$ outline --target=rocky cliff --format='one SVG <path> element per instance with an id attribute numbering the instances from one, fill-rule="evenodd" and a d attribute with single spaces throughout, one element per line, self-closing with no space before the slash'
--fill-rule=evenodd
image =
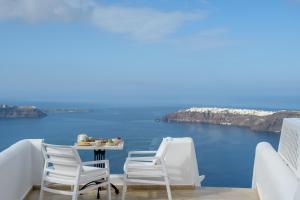
<path id="1" fill-rule="evenodd" d="M 240 109 L 216 108 L 192 108 L 190 109 L 182 110 L 172 113 L 168 114 L 163 117 L 163 120 L 169 122 L 183 122 L 202 123 L 206 123 L 224 125 L 230 125 L 250 128 L 251 130 L 258 131 L 262 131 L 275 132 L 280 133 L 281 129 L 283 118 L 300 118 L 300 111 L 282 111 L 274 112 L 258 110 Z"/>
<path id="2" fill-rule="evenodd" d="M 33 106 L 16 106 L 4 105 L 0 105 L 0 119 L 6 119 L 25 118 L 42 118 L 47 116 L 48 115 L 39 109 Z"/>

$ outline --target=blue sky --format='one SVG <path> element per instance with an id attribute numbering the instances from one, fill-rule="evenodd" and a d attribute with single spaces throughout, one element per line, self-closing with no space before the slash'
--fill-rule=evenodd
<path id="1" fill-rule="evenodd" d="M 153 1 L 137 0 L 133 1 L 61 0 L 0 0 L 0 91 L 2 100 L 39 101 L 58 101 L 142 104 L 186 104 L 251 105 L 254 101 L 261 106 L 288 106 L 287 104 L 300 102 L 300 37 L 300 0 L 232 1 L 192 0 L 161 0 Z"/>

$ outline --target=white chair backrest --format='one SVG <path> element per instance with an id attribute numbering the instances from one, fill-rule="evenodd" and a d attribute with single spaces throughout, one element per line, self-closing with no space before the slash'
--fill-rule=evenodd
<path id="1" fill-rule="evenodd" d="M 283 120 L 283 124 L 280 139 L 279 145 L 278 152 L 280 155 L 299 178 L 300 178 L 300 119 L 292 118 L 287 118 Z"/>
<path id="2" fill-rule="evenodd" d="M 163 159 L 167 151 L 167 147 L 169 142 L 173 140 L 172 139 L 171 137 L 166 137 L 168 138 L 163 138 L 163 139 L 156 153 L 155 157 L 157 157 Z M 154 164 L 158 164 L 158 160 L 154 160 Z"/>
<path id="3" fill-rule="evenodd" d="M 53 173 L 56 173 L 61 175 L 76 176 L 78 172 L 78 167 L 81 167 L 81 160 L 77 150 L 70 146 L 54 145 L 42 143 L 42 149 L 45 160 L 48 164 L 52 164 L 53 166 Z"/>

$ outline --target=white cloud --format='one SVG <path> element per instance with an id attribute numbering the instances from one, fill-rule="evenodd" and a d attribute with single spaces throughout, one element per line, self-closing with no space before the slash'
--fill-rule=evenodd
<path id="1" fill-rule="evenodd" d="M 187 34 L 183 36 L 171 35 L 187 22 L 201 20 L 207 17 L 207 12 L 203 11 L 186 12 L 178 11 L 162 11 L 150 8 L 142 7 L 136 7 L 103 5 L 94 0 L 0 0 L 0 20 L 22 20 L 31 23 L 41 23 L 52 20 L 63 21 L 82 21 L 91 24 L 104 31 L 113 33 L 130 38 L 134 40 L 143 41 L 160 41 L 166 44 L 174 46 L 183 49 L 203 49 L 218 48 L 231 45 L 232 42 L 226 35 L 228 29 L 222 28 L 209 29 Z M 202 3 L 206 3 L 209 1 L 205 0 Z"/>
<path id="2" fill-rule="evenodd" d="M 134 39 L 143 41 L 154 40 L 158 40 L 167 36 L 174 32 L 187 21 L 198 20 L 202 19 L 206 17 L 206 12 L 201 12 L 199 11 L 190 13 L 178 11 L 168 12 L 161 11 L 149 8 L 130 7 L 118 6 L 109 6 L 100 4 L 93 0 L 0 0 L 0 20 L 20 19 L 29 22 L 38 23 L 51 20 L 66 21 L 85 20 L 92 23 L 99 28 L 105 31 L 116 33 L 128 36 Z"/>
<path id="3" fill-rule="evenodd" d="M 94 6 L 93 1 L 89 0 L 82 1 L 80 0 L 0 0 L 0 19 L 4 20 L 11 19 L 20 19 L 24 20 L 28 22 L 39 22 L 47 20 L 73 20 L 82 17 L 81 15 L 88 11 L 88 10 Z"/>
<path id="4" fill-rule="evenodd" d="M 141 8 L 119 7 L 113 6 L 107 7 L 99 6 L 93 11 L 92 18 L 93 23 L 99 27 L 105 30 L 117 33 L 126 34 L 133 38 L 140 40 L 155 40 L 160 39 L 176 31 L 184 22 L 194 20 L 198 20 L 203 18 L 207 15 L 201 12 L 185 13 L 177 11 L 173 12 L 163 12 L 152 9 L 146 8 Z"/>

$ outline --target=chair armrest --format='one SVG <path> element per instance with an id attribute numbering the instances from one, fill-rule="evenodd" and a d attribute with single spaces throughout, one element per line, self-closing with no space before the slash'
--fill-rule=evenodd
<path id="1" fill-rule="evenodd" d="M 83 166 L 88 165 L 103 164 L 105 164 L 105 168 L 108 168 L 109 166 L 109 160 L 97 160 L 95 161 L 90 161 L 82 162 L 82 165 L 85 165 Z"/>
<path id="2" fill-rule="evenodd" d="M 128 161 L 138 161 L 147 162 L 151 162 L 155 160 L 160 160 L 160 157 L 129 157 L 125 160 Z"/>
<path id="3" fill-rule="evenodd" d="M 140 154 L 140 155 L 145 154 L 143 155 L 148 154 L 154 154 L 158 151 L 129 151 L 128 153 L 128 157 L 131 157 L 131 155 L 135 155 Z"/>

